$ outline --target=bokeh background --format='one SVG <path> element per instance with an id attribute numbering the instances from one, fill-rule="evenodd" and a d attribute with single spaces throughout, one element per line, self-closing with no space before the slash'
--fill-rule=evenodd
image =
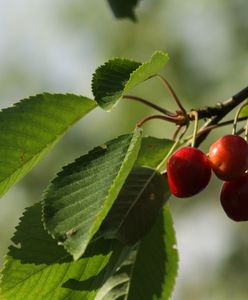
<path id="1" fill-rule="evenodd" d="M 170 60 L 163 72 L 184 102 L 188 109 L 212 104 L 228 98 L 247 85 L 248 63 L 248 0 L 190 0 L 186 1 L 172 0 L 142 0 L 137 10 L 139 22 L 135 24 L 128 20 L 115 20 L 106 1 L 92 0 L 31 0 L 0 0 L 0 108 L 6 107 L 23 98 L 42 92 L 76 93 L 91 97 L 91 76 L 96 67 L 112 57 L 126 57 L 141 61 L 147 60 L 156 49 L 169 52 Z M 172 300 L 234 300 L 248 300 L 248 294 L 248 223 L 233 223 L 226 217 L 219 203 L 219 193 L 221 182 L 213 176 L 210 186 L 199 195 L 185 200 L 170 198 L 170 204 L 174 218 L 180 256 L 179 275 Z M 52 152 L 25 178 L 8 192 L 0 202 L 0 258 L 5 255 L 12 235 L 24 208 L 40 200 L 42 192 L 49 182 L 62 166 L 97 145 L 120 134 L 132 130 L 137 121 L 152 112 L 139 104 L 123 100 L 110 114 L 96 109 L 70 130 Z M 177 109 L 159 81 L 152 80 L 144 83 L 134 90 L 132 94 L 146 97 L 170 109 Z M 146 134 L 161 137 L 171 137 L 173 127 L 161 121 L 154 121 L 145 127 Z M 201 146 L 206 152 L 212 141 L 225 133 L 230 133 L 231 127 L 212 132 L 209 139 Z"/>

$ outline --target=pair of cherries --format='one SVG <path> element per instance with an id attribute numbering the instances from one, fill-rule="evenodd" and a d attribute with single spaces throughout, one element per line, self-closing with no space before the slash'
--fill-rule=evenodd
<path id="1" fill-rule="evenodd" d="M 172 194 L 178 197 L 183 198 L 192 196 L 203 190 L 209 183 L 211 176 L 211 170 L 212 168 L 218 178 L 225 181 L 222 187 L 220 197 L 222 206 L 229 217 L 236 221 L 244 221 L 248 220 L 248 173 L 244 173 L 248 170 L 248 144 L 244 139 L 236 135 L 226 135 L 219 139 L 210 147 L 209 156 L 205 155 L 202 151 L 193 147 L 184 147 L 178 150 L 172 155 L 168 161 L 167 166 L 168 183 Z"/>

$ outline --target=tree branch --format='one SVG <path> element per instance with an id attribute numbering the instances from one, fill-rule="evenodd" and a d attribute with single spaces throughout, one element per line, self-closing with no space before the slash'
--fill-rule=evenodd
<path id="1" fill-rule="evenodd" d="M 121 98 L 125 99 L 134 100 L 142 103 L 166 115 L 174 117 L 176 116 L 175 114 L 157 105 L 147 100 L 140 97 L 128 95 L 125 95 Z"/>
<path id="2" fill-rule="evenodd" d="M 221 120 L 232 110 L 240 104 L 247 98 L 248 98 L 248 87 L 246 87 L 232 97 L 232 98 L 220 103 L 213 107 L 208 107 L 204 109 L 201 109 L 197 112 L 199 112 L 199 119 L 206 118 L 211 118 L 211 119 L 207 121 L 201 129 L 202 130 L 207 127 L 215 125 Z M 197 137 L 196 142 L 196 147 L 200 145 L 206 138 L 210 132 L 211 131 L 207 131 Z"/>

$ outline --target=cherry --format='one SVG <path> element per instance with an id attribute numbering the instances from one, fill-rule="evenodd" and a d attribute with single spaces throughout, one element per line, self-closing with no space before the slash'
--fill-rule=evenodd
<path id="1" fill-rule="evenodd" d="M 236 178 L 242 175 L 248 168 L 248 145 L 246 141 L 242 137 L 235 135 L 225 135 L 219 139 L 210 147 L 209 156 L 211 166 L 215 173 L 217 177 L 225 181 L 228 181 Z"/>
<path id="2" fill-rule="evenodd" d="M 222 206 L 227 215 L 233 220 L 236 221 L 248 221 L 248 175 L 246 172 L 245 174 L 238 178 L 234 180 L 225 182 L 222 187 L 221 191 L 221 195 L 220 197 Z"/>
<path id="3" fill-rule="evenodd" d="M 168 183 L 172 194 L 176 196 L 181 198 L 188 197 L 192 196 L 198 193 L 206 187 L 210 180 L 211 176 L 211 168 L 209 160 L 207 156 L 201 151 L 195 148 L 191 147 L 183 147 L 175 152 L 168 161 L 167 166 Z"/>

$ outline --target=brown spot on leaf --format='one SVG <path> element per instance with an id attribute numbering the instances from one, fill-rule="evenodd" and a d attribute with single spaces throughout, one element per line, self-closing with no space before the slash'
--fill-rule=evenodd
<path id="1" fill-rule="evenodd" d="M 73 228 L 71 229 L 70 230 L 66 232 L 66 237 L 68 238 L 76 234 L 77 230 Z"/>
<path id="2" fill-rule="evenodd" d="M 155 195 L 156 194 L 152 193 L 150 195 L 150 200 L 153 201 L 155 200 Z"/>
<path id="3" fill-rule="evenodd" d="M 25 160 L 25 152 L 24 152 L 19 156 L 21 157 L 19 157 L 21 162 L 24 162 Z"/>

